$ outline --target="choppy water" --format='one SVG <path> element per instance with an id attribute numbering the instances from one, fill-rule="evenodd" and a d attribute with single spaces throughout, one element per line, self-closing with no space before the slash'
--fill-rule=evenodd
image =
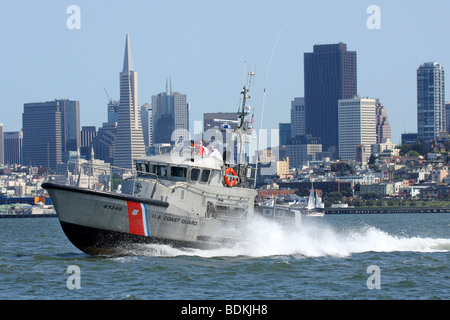
<path id="1" fill-rule="evenodd" d="M 91 299 L 112 300 L 132 299 L 223 300 L 235 300 L 354 299 L 450 299 L 450 213 L 433 214 L 340 215 L 303 219 L 303 230 L 287 232 L 273 223 L 261 222 L 255 224 L 248 243 L 232 249 L 203 250 L 183 250 L 160 245 L 144 245 L 130 256 L 110 258 L 98 258 L 87 256 L 76 249 L 65 237 L 56 218 L 28 219 L 0 219 L 0 299 L 27 300 L 43 299 L 48 300 Z"/>

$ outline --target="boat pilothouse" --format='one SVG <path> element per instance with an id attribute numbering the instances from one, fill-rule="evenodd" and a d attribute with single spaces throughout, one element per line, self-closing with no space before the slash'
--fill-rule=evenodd
<path id="1" fill-rule="evenodd" d="M 209 155 L 202 145 L 178 143 L 170 153 L 149 157 L 134 159 L 135 166 L 125 177 L 117 188 L 113 187 L 110 178 L 109 187 L 102 190 L 93 190 L 85 187 L 46 183 L 42 185 L 50 195 L 62 227 L 69 240 L 82 251 L 92 255 L 102 254 L 113 255 L 130 253 L 129 249 L 136 244 L 147 243 L 162 243 L 177 246 L 199 248 L 213 248 L 233 244 L 245 240 L 248 233 L 246 230 L 253 216 L 261 212 L 254 207 L 257 191 L 254 187 L 256 175 L 256 169 L 244 161 L 244 145 L 252 140 L 252 120 L 248 119 L 251 109 L 245 104 L 249 97 L 250 80 L 242 91 L 243 101 L 237 126 L 234 130 L 224 127 L 221 134 L 231 137 L 234 142 L 225 152 L 223 157 L 211 148 Z M 238 150 L 236 156 L 232 155 L 234 150 Z M 117 167 L 110 170 L 117 172 Z M 250 78 L 255 74 L 249 73 Z"/>
<path id="2" fill-rule="evenodd" d="M 221 161 L 209 156 L 201 156 L 193 152 L 189 157 L 182 159 L 170 153 L 136 160 L 136 177 L 122 181 L 122 193 L 130 194 L 134 196 L 141 197 L 167 202 L 173 210 L 170 212 L 200 218 L 241 219 L 252 213 L 254 200 L 256 196 L 255 190 L 246 187 L 253 182 L 254 168 L 244 165 L 226 165 Z"/>

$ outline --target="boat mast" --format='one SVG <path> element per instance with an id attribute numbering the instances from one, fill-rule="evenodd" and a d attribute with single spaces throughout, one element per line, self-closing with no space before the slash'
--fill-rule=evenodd
<path id="1" fill-rule="evenodd" d="M 307 209 L 314 209 L 315 207 L 315 203 L 314 194 L 313 183 L 311 186 L 310 194 L 309 196 Z"/>
<path id="2" fill-rule="evenodd" d="M 247 118 L 251 111 L 253 107 L 246 105 L 248 99 L 251 99 L 249 94 L 252 81 L 252 77 L 256 74 L 253 72 L 248 72 L 248 82 L 247 86 L 244 85 L 241 93 L 243 96 L 243 100 L 241 109 L 238 113 L 239 122 L 236 131 L 239 135 L 240 148 L 239 153 L 239 164 L 244 162 L 243 156 L 244 158 L 244 143 L 249 142 L 249 140 L 246 136 L 251 136 L 251 132 L 253 124 L 253 118 L 250 122 Z"/>

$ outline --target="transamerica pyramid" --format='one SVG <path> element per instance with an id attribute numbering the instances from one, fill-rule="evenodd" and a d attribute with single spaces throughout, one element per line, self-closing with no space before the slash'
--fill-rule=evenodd
<path id="1" fill-rule="evenodd" d="M 116 167 L 132 169 L 133 165 L 133 159 L 145 156 L 145 148 L 140 116 L 140 110 L 138 101 L 137 80 L 137 74 L 134 70 L 131 53 L 128 33 L 126 39 L 123 70 L 120 74 L 120 102 L 118 114 L 118 121 L 115 146 L 115 150 L 113 164 Z"/>

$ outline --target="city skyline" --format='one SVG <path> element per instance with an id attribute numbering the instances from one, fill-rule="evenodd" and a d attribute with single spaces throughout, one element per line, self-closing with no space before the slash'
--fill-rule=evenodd
<path id="1" fill-rule="evenodd" d="M 288 122 L 290 115 L 290 102 L 296 97 L 303 97 L 303 53 L 312 51 L 314 45 L 320 43 L 345 43 L 358 54 L 358 95 L 378 98 L 386 107 L 392 129 L 392 141 L 399 143 L 401 132 L 417 132 L 417 113 L 416 70 L 424 62 L 435 61 L 446 67 L 450 64 L 450 58 L 446 56 L 448 45 L 438 40 L 436 30 L 445 29 L 449 23 L 444 17 L 450 6 L 446 1 L 435 1 L 431 4 L 414 1 L 406 3 L 375 2 L 381 10 L 381 29 L 369 29 L 367 23 L 372 14 L 366 11 L 372 3 L 364 1 L 301 3 L 286 0 L 276 4 L 251 1 L 241 4 L 232 1 L 222 6 L 201 1 L 190 3 L 176 2 L 176 7 L 161 3 L 151 4 L 137 2 L 112 4 L 102 1 L 94 3 L 78 1 L 81 17 L 80 29 L 69 29 L 66 25 L 68 3 L 42 5 L 18 2 L 1 4 L 2 26 L 15 31 L 5 34 L 11 49 L 2 51 L 2 60 L 9 61 L 4 70 L 10 77 L 2 86 L 9 93 L 0 105 L 0 119 L 6 132 L 21 130 L 21 110 L 24 103 L 66 98 L 80 101 L 81 126 L 100 126 L 106 119 L 104 87 L 115 101 L 119 98 L 116 81 L 117 61 L 121 60 L 123 37 L 128 32 L 133 39 L 134 60 L 139 61 L 140 79 L 139 101 L 143 104 L 151 102 L 151 96 L 162 91 L 161 81 L 169 76 L 175 81 L 178 91 L 188 94 L 191 106 L 191 121 L 202 121 L 202 114 L 208 112 L 237 112 L 243 68 L 255 68 L 257 75 L 252 92 L 252 102 L 255 106 L 255 123 L 259 124 L 263 90 L 267 88 L 263 124 L 264 129 L 278 128 L 278 124 Z M 163 12 L 171 8 L 175 16 L 187 19 L 176 19 L 162 31 L 158 27 L 163 18 L 153 14 L 152 20 L 144 19 L 154 12 Z M 262 7 L 256 16 L 247 14 L 253 8 Z M 134 17 L 128 21 L 119 18 L 122 14 Z M 250 27 L 246 22 L 251 18 Z"/>

